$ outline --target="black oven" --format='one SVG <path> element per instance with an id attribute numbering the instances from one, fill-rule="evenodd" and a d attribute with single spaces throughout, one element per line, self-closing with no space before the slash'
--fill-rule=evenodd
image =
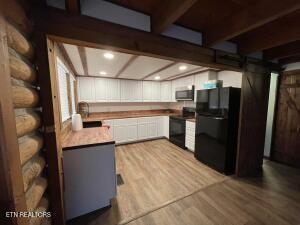
<path id="1" fill-rule="evenodd" d="M 169 140 L 174 144 L 182 148 L 185 148 L 185 131 L 186 127 L 185 123 L 185 119 L 183 118 L 178 117 L 174 116 L 170 116 L 169 121 Z"/>
<path id="2" fill-rule="evenodd" d="M 191 86 L 177 87 L 175 90 L 175 99 L 178 101 L 193 101 L 194 99 L 194 85 L 189 85 Z"/>

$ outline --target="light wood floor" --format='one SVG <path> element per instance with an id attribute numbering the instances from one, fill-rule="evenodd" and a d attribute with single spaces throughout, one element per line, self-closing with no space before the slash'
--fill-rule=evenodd
<path id="1" fill-rule="evenodd" d="M 121 174 L 124 181 L 123 185 L 118 186 L 118 197 L 112 201 L 111 208 L 94 212 L 71 221 L 67 224 L 74 225 L 82 224 L 89 225 L 110 225 L 117 224 L 140 225 L 167 225 L 234 224 L 300 224 L 300 171 L 268 161 L 264 165 L 263 176 L 254 178 L 238 179 L 220 174 L 211 169 L 194 159 L 193 154 L 177 147 L 166 140 L 158 140 L 120 146 L 116 150 L 117 173 Z"/>

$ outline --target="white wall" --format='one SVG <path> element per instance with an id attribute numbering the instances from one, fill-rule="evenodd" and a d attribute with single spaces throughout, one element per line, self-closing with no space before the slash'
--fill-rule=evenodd
<path id="1" fill-rule="evenodd" d="M 139 103 L 90 103 L 89 106 L 90 112 L 105 112 L 124 111 L 143 110 L 150 110 L 165 109 L 169 109 L 169 103 L 152 103 L 143 102 Z"/>
<path id="2" fill-rule="evenodd" d="M 223 87 L 227 87 L 231 86 L 234 87 L 241 88 L 242 80 L 242 74 L 241 72 L 229 71 L 222 71 L 218 72 L 218 78 L 219 80 L 223 80 Z"/>

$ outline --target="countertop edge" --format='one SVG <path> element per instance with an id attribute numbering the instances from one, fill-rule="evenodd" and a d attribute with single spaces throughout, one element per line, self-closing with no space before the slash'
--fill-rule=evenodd
<path id="1" fill-rule="evenodd" d="M 63 147 L 62 150 L 65 151 L 74 150 L 78 149 L 91 147 L 105 145 L 115 144 L 115 141 L 110 141 L 106 142 L 98 143 L 91 144 L 79 145 L 73 146 Z"/>

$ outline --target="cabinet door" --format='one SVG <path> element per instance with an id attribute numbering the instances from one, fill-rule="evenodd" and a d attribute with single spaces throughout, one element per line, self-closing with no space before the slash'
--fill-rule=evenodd
<path id="1" fill-rule="evenodd" d="M 126 127 L 126 134 L 127 138 L 126 138 L 127 140 L 125 141 L 136 141 L 138 137 L 137 136 L 137 125 L 129 125 L 127 126 Z"/>
<path id="2" fill-rule="evenodd" d="M 142 123 L 144 124 L 138 124 L 138 139 L 140 140 L 149 138 L 148 137 L 148 124 L 146 123 Z"/>
<path id="3" fill-rule="evenodd" d="M 131 80 L 130 82 L 131 94 L 131 101 L 134 102 L 142 102 L 143 100 L 143 92 L 142 81 L 135 81 Z"/>
<path id="4" fill-rule="evenodd" d="M 108 88 L 108 83 L 106 78 L 94 78 L 95 86 L 95 101 L 98 102 L 106 102 L 108 99 L 108 94 L 107 96 Z"/>
<path id="5" fill-rule="evenodd" d="M 121 87 L 121 101 L 124 102 L 130 102 L 131 100 L 131 89 L 129 80 L 122 80 L 120 81 Z"/>
<path id="6" fill-rule="evenodd" d="M 171 102 L 172 100 L 172 83 L 169 81 L 165 81 L 167 82 L 162 82 L 161 85 L 161 102 Z"/>
<path id="7" fill-rule="evenodd" d="M 148 126 L 148 134 L 149 138 L 153 138 L 158 136 L 157 128 L 157 124 L 156 122 L 154 123 L 149 123 Z"/>
<path id="8" fill-rule="evenodd" d="M 120 80 L 116 79 L 108 79 L 107 89 L 107 93 L 108 97 L 107 97 L 109 102 L 120 102 L 121 98 L 120 97 Z"/>
<path id="9" fill-rule="evenodd" d="M 79 77 L 78 80 L 78 91 L 79 101 L 94 102 L 95 100 L 95 93 L 94 78 L 88 77 Z"/>
<path id="10" fill-rule="evenodd" d="M 115 126 L 114 129 L 114 136 L 116 143 L 120 143 L 125 142 L 127 141 L 127 137 L 126 133 L 127 131 L 126 126 Z"/>
<path id="11" fill-rule="evenodd" d="M 143 81 L 143 100 L 144 102 L 148 102 L 152 101 L 152 83 L 154 82 L 148 81 Z"/>
<path id="12" fill-rule="evenodd" d="M 161 93 L 160 86 L 161 86 L 160 82 L 152 82 L 152 89 L 151 93 L 152 101 L 156 102 L 160 102 L 160 91 Z"/>

